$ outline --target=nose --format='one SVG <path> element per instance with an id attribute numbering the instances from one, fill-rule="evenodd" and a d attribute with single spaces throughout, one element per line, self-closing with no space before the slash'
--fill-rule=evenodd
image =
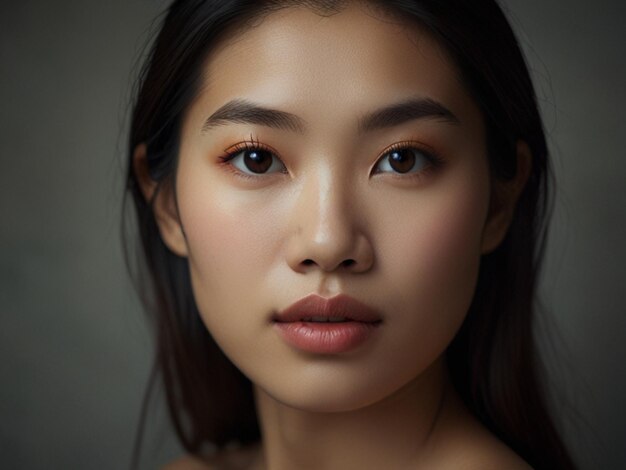
<path id="1" fill-rule="evenodd" d="M 353 188 L 344 181 L 330 175 L 326 178 L 320 178 L 303 187 L 292 207 L 291 221 L 292 233 L 287 252 L 288 264 L 296 272 L 303 273 L 318 269 L 325 272 L 340 271 L 361 273 L 371 269 L 374 261 L 374 253 L 372 245 L 364 229 L 364 218 L 358 204 L 355 204 Z"/>

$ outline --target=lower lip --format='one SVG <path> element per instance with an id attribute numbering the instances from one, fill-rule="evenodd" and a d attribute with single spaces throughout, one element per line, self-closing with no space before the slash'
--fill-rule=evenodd
<path id="1" fill-rule="evenodd" d="M 282 338 L 290 345 L 305 352 L 320 354 L 336 354 L 346 352 L 356 348 L 370 338 L 378 327 L 378 323 L 367 323 L 354 321 L 344 322 L 301 322 L 275 322 L 274 326 Z"/>

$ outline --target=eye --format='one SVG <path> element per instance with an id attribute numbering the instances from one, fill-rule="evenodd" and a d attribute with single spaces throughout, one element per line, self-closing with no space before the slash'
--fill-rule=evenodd
<path id="1" fill-rule="evenodd" d="M 222 157 L 222 161 L 226 162 L 241 172 L 244 176 L 256 176 L 269 173 L 282 172 L 286 171 L 285 166 L 275 154 L 274 152 L 258 143 L 244 142 L 227 151 L 227 155 Z"/>
<path id="2" fill-rule="evenodd" d="M 400 143 L 393 146 L 384 153 L 382 157 L 377 163 L 375 173 L 388 172 L 400 174 L 415 173 L 419 173 L 439 164 L 440 162 L 438 158 L 426 151 L 407 144 Z"/>

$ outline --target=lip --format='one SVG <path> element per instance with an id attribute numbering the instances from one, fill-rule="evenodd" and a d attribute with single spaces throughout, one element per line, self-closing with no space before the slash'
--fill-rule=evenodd
<path id="1" fill-rule="evenodd" d="M 273 317 L 273 321 L 282 322 L 295 322 L 315 316 L 328 317 L 345 317 L 352 321 L 368 323 L 377 323 L 381 321 L 381 317 L 374 309 L 359 301 L 345 294 L 340 294 L 331 298 L 325 298 L 315 294 L 310 294 L 281 311 Z"/>
<path id="2" fill-rule="evenodd" d="M 272 317 L 273 326 L 277 332 L 289 345 L 306 352 L 318 354 L 336 354 L 349 351 L 354 349 L 372 337 L 382 322 L 381 316 L 372 308 L 347 295 L 341 294 L 329 299 L 311 293 Z M 344 317 L 347 321 L 339 322 L 317 322 L 305 321 L 311 317 Z"/>

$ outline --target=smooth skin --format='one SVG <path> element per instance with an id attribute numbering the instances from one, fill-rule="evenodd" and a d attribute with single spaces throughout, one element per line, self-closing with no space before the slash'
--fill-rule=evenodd
<path id="1" fill-rule="evenodd" d="M 444 352 L 464 320 L 474 292 L 481 256 L 496 248 L 506 234 L 517 199 L 530 171 L 530 153 L 523 141 L 518 144 L 518 177 L 507 183 L 493 182 L 488 169 L 483 118 L 446 53 L 428 34 L 383 16 L 362 3 L 353 3 L 339 13 L 325 18 L 304 7 L 292 7 L 272 13 L 259 24 L 230 38 L 213 51 L 205 64 L 205 83 L 184 119 L 175 194 L 171 185 L 163 187 L 156 200 L 155 213 L 163 240 L 173 252 L 188 259 L 195 298 L 204 323 L 225 353 L 253 382 L 262 432 L 262 445 L 219 454 L 211 462 L 188 457 L 171 464 L 168 469 L 233 468 L 278 470 L 413 469 L 529 469 L 528 465 L 492 435 L 466 410 L 448 380 Z M 383 322 L 374 336 L 355 350 L 330 356 L 304 353 L 287 345 L 271 327 L 271 315 L 312 292 L 329 298 L 343 292 L 382 312 Z M 207 125 L 207 119 L 234 99 L 291 114 L 292 125 L 275 126 L 222 120 Z M 387 127 L 363 130 L 365 115 L 407 100 L 430 100 L 451 112 L 417 117 Z M 135 151 L 135 168 L 147 199 L 153 197 L 157 184 L 148 177 L 143 144 Z M 408 165 L 392 165 L 392 150 L 400 149 Z M 259 152 L 262 165 L 253 166 L 245 148 Z"/>

